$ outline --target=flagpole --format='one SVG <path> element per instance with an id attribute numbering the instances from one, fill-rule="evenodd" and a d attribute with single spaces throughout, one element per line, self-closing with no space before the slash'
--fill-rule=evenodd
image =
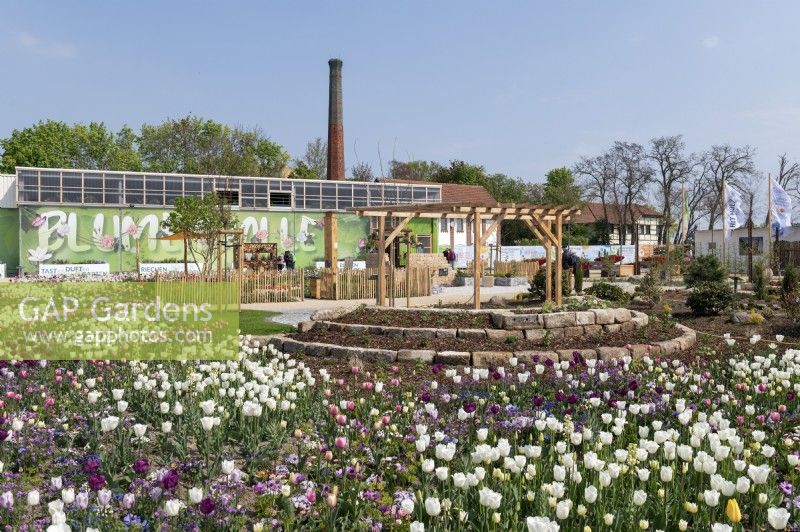
<path id="1" fill-rule="evenodd" d="M 767 225 L 767 248 L 766 246 L 767 254 L 767 265 L 771 270 L 772 264 L 772 205 L 773 201 L 772 196 L 772 184 L 771 173 L 768 173 L 768 202 Z"/>
<path id="2" fill-rule="evenodd" d="M 722 235 L 721 252 L 723 264 L 727 269 L 726 252 L 726 241 L 727 213 L 726 190 L 726 180 L 727 179 L 723 178 L 722 185 L 722 192 L 721 196 L 722 202 Z"/>

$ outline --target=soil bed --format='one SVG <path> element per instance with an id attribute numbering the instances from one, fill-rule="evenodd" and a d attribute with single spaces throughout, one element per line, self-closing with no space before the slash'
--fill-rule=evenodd
<path id="1" fill-rule="evenodd" d="M 658 320 L 652 320 L 650 324 L 634 332 L 623 332 L 609 333 L 594 337 L 583 336 L 572 338 L 551 338 L 539 340 L 527 340 L 522 337 L 522 331 L 516 340 L 473 339 L 459 338 L 417 338 L 395 337 L 366 333 L 358 333 L 322 331 L 312 331 L 287 335 L 301 341 L 340 345 L 350 347 L 362 347 L 394 350 L 407 349 L 423 349 L 441 351 L 520 351 L 529 350 L 552 351 L 563 349 L 595 349 L 599 347 L 623 347 L 629 344 L 647 344 L 674 339 L 681 336 L 682 332 L 671 324 L 666 324 Z"/>
<path id="2" fill-rule="evenodd" d="M 443 328 L 495 328 L 491 318 L 488 314 L 476 314 L 465 312 L 437 312 L 433 310 L 416 310 L 406 311 L 387 309 L 377 309 L 365 307 L 359 308 L 332 321 L 341 323 L 403 327 L 407 328 L 418 327 Z"/>

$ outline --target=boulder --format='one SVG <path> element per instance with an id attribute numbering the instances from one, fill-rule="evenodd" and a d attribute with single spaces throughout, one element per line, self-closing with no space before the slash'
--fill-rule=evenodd
<path id="1" fill-rule="evenodd" d="M 619 360 L 630 354 L 627 349 L 623 347 L 601 347 L 597 348 L 597 357 L 605 362 L 616 359 Z"/>
<path id="2" fill-rule="evenodd" d="M 405 349 L 397 351 L 397 361 L 420 361 L 428 363 L 432 363 L 436 353 L 432 350 L 420 350 Z"/>
<path id="3" fill-rule="evenodd" d="M 436 337 L 441 338 L 456 338 L 457 334 L 457 330 L 455 329 L 436 329 Z"/>
<path id="4" fill-rule="evenodd" d="M 615 316 L 614 309 L 594 309 L 590 311 L 595 315 L 595 323 L 599 325 L 613 324 L 615 320 Z"/>
<path id="5" fill-rule="evenodd" d="M 459 328 L 457 334 L 459 338 L 478 340 L 485 339 L 486 337 L 486 329 L 463 329 Z"/>
<path id="6" fill-rule="evenodd" d="M 298 323 L 297 328 L 298 332 L 303 333 L 311 331 L 317 324 L 318 328 L 322 326 L 324 322 L 316 322 L 309 320 Z"/>
<path id="7" fill-rule="evenodd" d="M 447 365 L 470 365 L 471 357 L 471 352 L 451 351 L 440 351 L 435 355 L 434 360 L 437 363 Z"/>
<path id="8" fill-rule="evenodd" d="M 581 326 L 590 325 L 595 325 L 595 314 L 590 311 L 579 311 L 575 313 L 576 325 L 583 325 Z"/>
<path id="9" fill-rule="evenodd" d="M 568 327 L 576 325 L 576 319 L 575 312 L 558 312 L 560 313 L 545 314 L 543 315 L 544 321 L 544 325 L 546 329 L 552 329 Z"/>
<path id="10" fill-rule="evenodd" d="M 472 360 L 473 366 L 480 367 L 495 367 L 508 365 L 508 361 L 514 355 L 510 352 L 480 351 L 472 352 Z"/>
<path id="11" fill-rule="evenodd" d="M 731 322 L 735 324 L 746 324 L 750 322 L 750 316 L 749 312 L 745 311 L 734 311 L 731 317 Z"/>

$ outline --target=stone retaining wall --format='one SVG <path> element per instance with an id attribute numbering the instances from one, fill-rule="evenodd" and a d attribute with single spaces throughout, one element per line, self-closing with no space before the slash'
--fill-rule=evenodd
<path id="1" fill-rule="evenodd" d="M 484 329 L 465 328 L 457 329 L 424 328 L 404 328 L 400 327 L 341 323 L 329 321 L 348 313 L 341 309 L 315 313 L 311 320 L 298 324 L 298 330 L 302 332 L 321 327 L 330 330 L 375 334 L 398 337 L 448 337 L 481 338 L 488 337 L 500 340 L 513 336 L 534 340 L 542 340 L 546 335 L 552 338 L 591 336 L 598 336 L 605 333 L 628 332 L 644 327 L 648 324 L 649 318 L 645 313 L 622 308 L 564 312 L 520 314 L 505 310 L 482 310 L 432 309 L 436 312 L 447 313 L 456 313 L 485 314 L 490 316 L 495 327 Z M 403 309 L 397 308 L 392 310 L 417 311 L 421 309 Z"/>
<path id="2" fill-rule="evenodd" d="M 690 349 L 696 343 L 696 333 L 692 329 L 676 323 L 676 327 L 682 332 L 681 336 L 671 340 L 649 344 L 634 344 L 623 347 L 602 347 L 595 349 L 544 351 L 536 350 L 514 351 L 472 351 L 439 351 L 414 349 L 392 350 L 342 346 L 310 342 L 304 342 L 282 335 L 265 338 L 254 337 L 253 341 L 270 344 L 280 351 L 290 353 L 302 353 L 309 356 L 321 357 L 354 358 L 391 363 L 397 361 L 420 361 L 428 363 L 439 363 L 447 365 L 470 365 L 480 367 L 495 367 L 507 364 L 511 357 L 528 360 L 537 355 L 541 361 L 549 359 L 555 362 L 572 360 L 575 351 L 585 359 L 599 359 L 605 361 L 627 357 L 634 359 L 640 359 L 646 356 L 666 356 Z M 436 331 L 436 329 L 407 329 L 419 335 L 419 331 Z"/>

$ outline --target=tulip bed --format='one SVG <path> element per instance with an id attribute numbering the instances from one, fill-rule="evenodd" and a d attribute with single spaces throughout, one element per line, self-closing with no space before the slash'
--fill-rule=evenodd
<path id="1" fill-rule="evenodd" d="M 798 479 L 797 394 L 800 389 L 800 351 L 781 351 L 762 340 L 747 346 L 747 352 L 708 353 L 690 365 L 677 360 L 585 361 L 576 354 L 571 362 L 512 359 L 508 367 L 487 369 L 413 365 L 326 367 L 252 344 L 244 337 L 239 362 L 185 362 L 5 363 L 0 371 L 3 396 L 0 411 L 0 520 L 7 530 L 519 530 L 753 530 L 797 528 L 800 502 L 796 489 Z"/>

